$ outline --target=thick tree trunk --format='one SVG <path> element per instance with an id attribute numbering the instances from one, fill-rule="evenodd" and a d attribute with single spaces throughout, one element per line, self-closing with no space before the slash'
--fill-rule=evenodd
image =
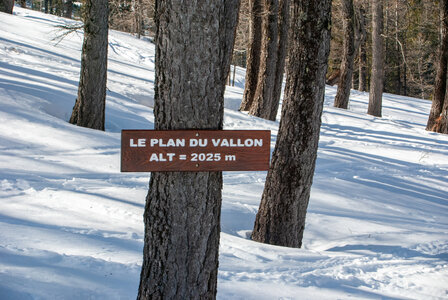
<path id="1" fill-rule="evenodd" d="M 257 86 L 257 82 L 260 65 L 260 57 L 262 38 L 262 11 L 263 9 L 262 0 L 251 0 L 251 6 L 250 27 L 249 48 L 247 60 L 246 78 L 245 83 L 245 88 L 242 102 L 240 108 L 241 111 L 248 111 L 253 103 L 256 90 Z"/>
<path id="2" fill-rule="evenodd" d="M 315 166 L 321 121 L 325 87 L 325 77 L 329 52 L 331 19 L 331 1 L 295 0 L 292 19 L 292 35 L 289 48 L 289 60 L 287 70 L 288 74 L 278 137 L 260 206 L 256 219 L 252 239 L 256 241 L 272 244 L 293 247 L 301 247 L 307 209 Z"/>
<path id="3" fill-rule="evenodd" d="M 272 102 L 270 111 L 269 120 L 275 120 L 277 116 L 281 95 L 283 79 L 283 75 L 285 70 L 285 63 L 287 51 L 288 42 L 289 20 L 289 16 L 290 4 L 289 0 L 280 0 L 279 3 L 278 30 L 278 40 L 277 61 L 275 75 L 274 90 L 273 88 Z"/>
<path id="4" fill-rule="evenodd" d="M 368 84 L 367 75 L 367 62 L 366 39 L 366 35 L 367 37 L 366 29 L 367 23 L 366 25 L 365 9 L 361 6 L 359 10 L 361 30 L 363 30 L 364 36 L 360 39 L 359 52 L 359 79 L 358 90 L 364 92 L 368 90 L 367 82 Z"/>
<path id="5" fill-rule="evenodd" d="M 342 0 L 341 5 L 342 9 L 343 25 L 343 30 L 344 34 L 343 41 L 343 55 L 341 65 L 341 73 L 337 91 L 334 102 L 334 107 L 346 109 L 348 108 L 349 99 L 352 82 L 353 69 L 355 52 L 354 33 L 354 15 L 353 0 Z"/>
<path id="6" fill-rule="evenodd" d="M 278 0 L 265 0 L 265 4 L 264 7 L 266 16 L 263 19 L 263 27 L 260 65 L 257 82 L 257 86 L 253 104 L 249 110 L 249 114 L 259 117 L 270 120 L 271 108 L 273 100 L 272 98 L 273 94 L 276 71 L 278 48 Z"/>
<path id="7" fill-rule="evenodd" d="M 437 66 L 437 71 L 434 88 L 434 93 L 431 110 L 429 116 L 426 129 L 428 130 L 432 130 L 437 118 L 441 115 L 443 107 L 447 97 L 447 79 L 448 57 L 448 0 L 440 0 L 441 25 L 441 36 Z"/>
<path id="8" fill-rule="evenodd" d="M 81 71 L 78 92 L 78 96 L 70 119 L 70 123 L 84 127 L 101 130 L 105 130 L 105 103 L 106 99 L 107 65 L 108 33 L 108 0 L 88 0 L 84 2 L 84 37 L 81 61 Z"/>
<path id="9" fill-rule="evenodd" d="M 145 241 L 138 299 L 214 299 L 217 291 L 218 252 L 220 232 L 220 220 L 222 177 L 221 172 L 153 172 L 151 176 L 144 217 L 145 227 Z M 234 0 L 209 2 L 171 1 L 156 1 L 156 75 L 154 116 L 155 114 L 155 128 L 160 130 L 181 129 L 223 129 L 223 101 L 226 78 L 229 68 L 238 14 L 239 0 Z"/>
<path id="10" fill-rule="evenodd" d="M 8 13 L 11 14 L 13 13 L 14 1 L 15 0 L 0 0 L 0 12 Z"/>
<path id="11" fill-rule="evenodd" d="M 370 83 L 370 89 L 368 110 L 368 114 L 381 118 L 383 85 L 384 77 L 384 63 L 383 40 L 383 5 L 382 0 L 372 0 L 372 73 Z"/>

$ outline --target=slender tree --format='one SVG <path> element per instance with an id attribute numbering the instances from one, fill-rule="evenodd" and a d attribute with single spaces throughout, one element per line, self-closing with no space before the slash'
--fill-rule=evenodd
<path id="1" fill-rule="evenodd" d="M 65 18 L 72 18 L 73 8 L 73 1 L 71 0 L 67 0 L 64 5 L 65 6 L 64 15 Z"/>
<path id="2" fill-rule="evenodd" d="M 262 26 L 262 41 L 260 57 L 260 65 L 258 74 L 257 85 L 253 103 L 249 110 L 249 114 L 266 119 L 270 118 L 272 100 L 276 71 L 277 60 L 278 38 L 278 0 L 265 0 L 264 4 L 265 14 Z"/>
<path id="3" fill-rule="evenodd" d="M 428 120 L 426 129 L 441 132 L 436 128 L 441 128 L 444 126 L 437 126 L 435 129 L 434 126 L 437 118 L 441 116 L 444 105 L 444 102 L 448 101 L 447 84 L 448 53 L 448 0 L 440 0 L 440 19 L 441 17 L 440 30 L 441 33 L 440 38 L 440 42 L 438 60 L 437 72 L 435 80 L 434 91 L 434 96 L 432 101 L 432 105 Z"/>
<path id="4" fill-rule="evenodd" d="M 241 111 L 248 111 L 253 103 L 258 80 L 258 74 L 260 66 L 260 58 L 262 35 L 262 8 L 263 10 L 262 0 L 250 0 L 250 19 L 249 28 L 250 32 L 249 37 L 249 47 L 247 59 L 247 64 L 245 86 L 242 102 L 240 108 Z"/>
<path id="5" fill-rule="evenodd" d="M 292 35 L 289 48 L 289 60 L 287 70 L 287 81 L 278 136 L 264 190 L 259 210 L 256 217 L 254 229 L 252 235 L 253 240 L 266 243 L 292 247 L 301 247 L 305 223 L 305 218 L 315 166 L 323 105 L 325 86 L 325 77 L 329 52 L 331 19 L 331 1 L 294 0 L 292 20 Z"/>
<path id="6" fill-rule="evenodd" d="M 285 64 L 288 42 L 289 20 L 290 0 L 280 0 L 279 3 L 278 31 L 278 39 L 277 60 L 274 85 L 272 99 L 272 103 L 270 109 L 269 120 L 275 120 L 277 116 L 281 95 L 283 80 L 283 76 L 285 69 Z"/>
<path id="7" fill-rule="evenodd" d="M 14 1 L 15 0 L 0 0 L 0 12 L 3 12 L 11 14 L 13 13 Z"/>
<path id="8" fill-rule="evenodd" d="M 361 40 L 360 38 L 359 51 L 359 79 L 358 90 L 364 92 L 368 90 L 367 71 L 367 36 L 366 12 L 364 6 L 360 3 L 359 12 L 359 20 L 360 28 L 363 33 Z"/>
<path id="9" fill-rule="evenodd" d="M 334 102 L 334 106 L 340 108 L 347 109 L 349 101 L 350 91 L 352 84 L 353 67 L 354 63 L 355 49 L 355 36 L 354 31 L 355 23 L 353 0 L 342 0 L 341 5 L 342 3 L 343 29 L 344 38 L 343 41 L 343 56 L 341 64 L 341 69 L 340 78 L 337 91 Z"/>
<path id="10" fill-rule="evenodd" d="M 155 92 L 155 128 L 160 130 L 183 129 L 223 129 L 223 103 L 225 84 L 229 68 L 238 13 L 239 0 L 213 1 L 179 1 L 161 0 L 156 2 L 156 69 Z M 218 249 L 219 244 L 222 177 L 222 172 L 153 172 L 151 176 L 144 215 L 145 229 L 145 237 L 143 259 L 138 299 L 214 299 L 217 291 Z"/>
<path id="11" fill-rule="evenodd" d="M 143 32 L 143 4 L 142 0 L 134 0 L 134 31 L 136 34 L 138 39 L 140 39 Z"/>
<path id="12" fill-rule="evenodd" d="M 383 33 L 383 0 L 372 0 L 372 70 L 370 84 L 370 89 L 368 110 L 368 114 L 379 117 L 381 118 L 383 85 L 384 75 L 384 70 Z"/>
<path id="13" fill-rule="evenodd" d="M 82 51 L 80 79 L 78 90 L 78 96 L 70 119 L 70 123 L 89 128 L 101 130 L 105 130 L 105 105 L 106 99 L 107 65 L 108 31 L 108 0 L 86 0 L 84 3 L 84 38 Z"/>
<path id="14" fill-rule="evenodd" d="M 395 18 L 394 22 L 395 26 L 395 49 L 394 53 L 395 59 L 394 58 L 395 64 L 394 66 L 396 75 L 395 86 L 395 93 L 399 96 L 402 92 L 401 67 L 401 58 L 400 39 L 400 35 L 399 30 L 400 32 L 399 23 L 400 18 L 399 15 L 399 0 L 395 0 Z"/>
<path id="15" fill-rule="evenodd" d="M 47 13 L 51 13 L 52 9 L 52 0 L 44 0 L 44 12 Z"/>

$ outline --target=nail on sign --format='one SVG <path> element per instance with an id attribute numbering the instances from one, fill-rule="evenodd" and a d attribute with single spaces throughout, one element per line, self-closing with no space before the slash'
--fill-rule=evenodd
<path id="1" fill-rule="evenodd" d="M 180 171 L 260 171 L 269 169 L 270 147 L 270 130 L 169 130 L 165 131 L 153 130 L 123 130 L 121 138 L 121 172 Z"/>

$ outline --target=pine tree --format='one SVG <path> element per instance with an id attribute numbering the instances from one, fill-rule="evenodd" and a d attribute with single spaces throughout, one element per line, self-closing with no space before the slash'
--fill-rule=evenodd
<path id="1" fill-rule="evenodd" d="M 361 35 L 359 41 L 359 57 L 358 70 L 359 68 L 358 75 L 359 80 L 358 85 L 358 90 L 364 92 L 368 91 L 367 68 L 367 35 L 366 12 L 363 4 L 360 4 L 358 11 L 359 17 L 359 22 Z"/>
<path id="2" fill-rule="evenodd" d="M 64 17 L 68 18 L 72 18 L 73 8 L 73 1 L 71 0 L 67 0 L 64 5 L 65 7 L 64 13 Z"/>
<path id="3" fill-rule="evenodd" d="M 250 17 L 249 32 L 250 30 L 249 39 L 249 47 L 247 61 L 246 77 L 243 98 L 240 108 L 241 111 L 248 111 L 253 103 L 257 86 L 258 74 L 260 66 L 260 58 L 262 35 L 262 0 L 252 0 L 250 3 Z"/>
<path id="4" fill-rule="evenodd" d="M 441 18 L 440 26 L 441 38 L 440 36 L 439 58 L 437 72 L 434 88 L 434 98 L 432 102 L 431 112 L 430 112 L 426 129 L 442 133 L 448 134 L 448 94 L 447 90 L 448 56 L 448 0 L 440 0 L 440 20 Z"/>
<path id="5" fill-rule="evenodd" d="M 214 299 L 217 291 L 218 256 L 219 245 L 222 177 L 222 172 L 152 172 L 144 215 L 145 229 L 145 241 L 138 299 Z M 155 92 L 155 128 L 160 130 L 183 129 L 222 129 L 224 107 L 223 103 L 226 78 L 228 74 L 238 13 L 239 0 L 201 2 L 159 0 L 156 4 L 156 69 Z"/>
<path id="6" fill-rule="evenodd" d="M 3 12 L 7 13 L 12 14 L 14 5 L 14 0 L 0 0 L 0 12 Z"/>
<path id="7" fill-rule="evenodd" d="M 440 40 L 438 65 L 434 88 L 434 96 L 432 101 L 432 105 L 428 120 L 426 129 L 432 131 L 443 132 L 445 126 L 438 124 L 435 126 L 437 122 L 442 123 L 447 114 L 445 108 L 445 117 L 443 117 L 443 113 L 444 106 L 448 106 L 447 101 L 448 103 L 447 83 L 448 53 L 448 0 L 440 0 L 440 20 L 441 18 L 440 29 L 441 35 Z"/>
<path id="8" fill-rule="evenodd" d="M 252 115 L 266 119 L 270 119 L 273 93 L 275 83 L 276 67 L 278 60 L 278 11 L 279 5 L 278 0 L 265 0 L 264 4 L 265 14 L 262 25 L 262 40 L 260 58 L 260 65 L 258 73 L 257 85 L 253 103 L 250 108 L 249 113 Z"/>
<path id="9" fill-rule="evenodd" d="M 107 70 L 108 27 L 108 0 L 86 0 L 84 3 L 84 38 L 82 51 L 80 79 L 78 90 L 78 96 L 70 119 L 70 123 L 84 127 L 101 130 L 105 130 L 105 117 Z"/>
<path id="10" fill-rule="evenodd" d="M 355 50 L 354 17 L 355 19 L 354 13 L 353 0 L 342 0 L 343 31 L 344 32 L 343 49 L 343 56 L 341 66 L 341 71 L 340 78 L 337 91 L 334 102 L 334 106 L 340 108 L 347 109 L 349 101 L 350 91 L 352 84 L 353 66 L 354 62 Z"/>
<path id="11" fill-rule="evenodd" d="M 289 48 L 289 60 L 287 70 L 287 81 L 278 136 L 266 182 L 260 206 L 255 222 L 252 239 L 259 242 L 292 247 L 301 247 L 305 223 L 305 218 L 315 166 L 323 105 L 325 86 L 325 77 L 329 52 L 331 19 L 331 1 L 295 0 L 293 5 L 292 26 L 292 35 Z"/>
<path id="12" fill-rule="evenodd" d="M 382 99 L 384 75 L 384 63 L 383 40 L 383 5 L 382 0 L 372 0 L 372 68 L 370 84 L 370 89 L 368 110 L 368 114 L 378 117 L 381 117 L 382 105 Z"/>
<path id="13" fill-rule="evenodd" d="M 268 119 L 271 120 L 275 120 L 277 116 L 282 89 L 283 79 L 288 43 L 289 24 L 289 20 L 290 0 L 280 0 L 279 3 L 278 31 L 278 39 L 277 60 L 274 85 L 272 97 L 272 102 L 270 106 L 270 113 Z"/>

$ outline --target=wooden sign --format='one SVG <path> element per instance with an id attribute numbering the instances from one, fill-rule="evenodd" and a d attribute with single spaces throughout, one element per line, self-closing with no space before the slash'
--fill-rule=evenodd
<path id="1" fill-rule="evenodd" d="M 121 172 L 177 171 L 260 171 L 269 169 L 270 149 L 270 130 L 169 130 L 165 131 L 151 130 L 123 130 L 121 138 Z"/>

